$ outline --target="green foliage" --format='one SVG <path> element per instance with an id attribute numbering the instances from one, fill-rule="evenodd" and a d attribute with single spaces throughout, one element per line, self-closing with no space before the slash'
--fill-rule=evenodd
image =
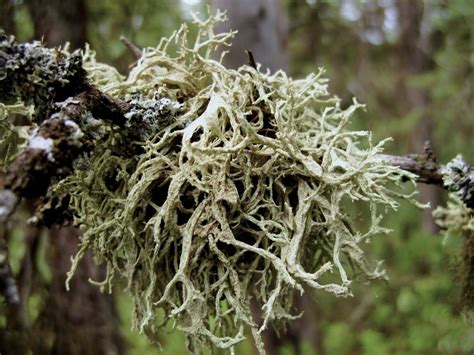
<path id="1" fill-rule="evenodd" d="M 337 354 L 345 354 L 349 352 L 354 345 L 354 342 L 356 338 L 352 336 L 350 327 L 347 323 L 341 322 L 335 322 L 327 326 L 326 330 L 325 339 L 325 350 L 328 355 Z"/>

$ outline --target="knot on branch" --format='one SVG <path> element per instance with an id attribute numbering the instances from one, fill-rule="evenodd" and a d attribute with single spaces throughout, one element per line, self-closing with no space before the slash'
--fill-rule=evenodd
<path id="1" fill-rule="evenodd" d="M 68 116 L 60 112 L 53 115 L 42 123 L 39 129 L 35 130 L 29 139 L 27 148 L 20 153 L 9 167 L 6 174 L 5 181 L 5 187 L 13 191 L 20 196 L 29 198 L 41 196 L 46 192 L 52 177 L 68 173 L 72 163 L 79 155 L 82 144 L 80 140 L 83 134 L 78 125 Z"/>

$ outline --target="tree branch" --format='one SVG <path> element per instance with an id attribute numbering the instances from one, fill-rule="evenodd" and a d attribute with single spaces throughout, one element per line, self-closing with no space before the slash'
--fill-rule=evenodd
<path id="1" fill-rule="evenodd" d="M 467 207 L 474 208 L 474 170 L 472 166 L 465 161 L 463 157 L 459 155 L 445 165 L 438 163 L 429 142 L 425 143 L 424 153 L 420 154 L 412 154 L 404 156 L 399 156 L 380 154 L 380 159 L 411 173 L 417 175 L 417 181 L 421 183 L 435 185 L 454 193 L 464 202 Z"/>
<path id="2" fill-rule="evenodd" d="M 402 156 L 388 155 L 382 154 L 378 156 L 382 160 L 389 162 L 392 166 L 397 166 L 406 171 L 413 173 L 418 176 L 417 181 L 421 183 L 429 184 L 438 186 L 443 188 L 443 171 L 446 167 L 440 164 L 427 163 L 426 161 L 420 160 L 418 155 L 410 154 L 411 155 Z"/>
<path id="3" fill-rule="evenodd" d="M 142 55 L 142 50 L 141 50 L 134 44 L 124 36 L 121 36 L 120 39 L 121 42 L 126 46 L 128 50 L 132 53 L 136 60 L 140 59 Z"/>
<path id="4" fill-rule="evenodd" d="M 67 176 L 72 170 L 72 163 L 81 153 L 91 148 L 91 143 L 83 139 L 84 135 L 79 126 L 84 127 L 84 120 L 88 114 L 123 127 L 126 122 L 124 114 L 128 110 L 128 106 L 99 91 L 88 82 L 86 73 L 82 66 L 82 57 L 79 51 L 70 54 L 54 49 L 45 48 L 38 42 L 19 44 L 14 41 L 13 37 L 0 33 L 0 102 L 9 103 L 14 102 L 19 98 L 27 105 L 33 105 L 35 110 L 32 120 L 40 126 L 31 136 L 25 149 L 19 153 L 5 173 L 5 178 L 0 189 L 0 227 L 6 228 L 9 218 L 14 212 L 21 198 L 31 198 L 45 195 L 53 178 Z M 8 303 L 18 303 L 18 291 L 8 260 L 8 251 L 5 239 L 0 235 L 0 290 Z"/>

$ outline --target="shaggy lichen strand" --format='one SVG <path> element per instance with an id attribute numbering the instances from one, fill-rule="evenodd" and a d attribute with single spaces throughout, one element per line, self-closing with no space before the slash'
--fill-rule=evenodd
<path id="1" fill-rule="evenodd" d="M 437 207 L 433 213 L 437 223 L 444 230 L 450 233 L 458 234 L 458 235 L 469 231 L 474 232 L 474 213 L 473 209 L 466 207 L 457 194 L 451 194 L 446 207 Z"/>
<path id="2" fill-rule="evenodd" d="M 98 284 L 110 291 L 115 277 L 124 279 L 134 301 L 134 325 L 152 338 L 168 322 L 187 334 L 189 348 L 196 352 L 203 346 L 231 347 L 244 338 L 244 328 L 249 327 L 259 350 L 264 352 L 260 333 L 271 321 L 280 326 L 292 318 L 292 293 L 303 292 L 304 287 L 325 291 L 338 296 L 351 295 L 349 264 L 371 279 L 385 276 L 378 266 L 373 270 L 365 260 L 361 245 L 373 236 L 388 231 L 379 225 L 381 217 L 376 206 L 398 207 L 394 197 L 411 198 L 394 191 L 391 186 L 413 176 L 378 159 L 383 143 L 372 146 L 369 132 L 352 132 L 347 127 L 350 116 L 360 105 L 356 103 L 347 109 L 341 110 L 338 99 L 328 96 L 326 79 L 321 78 L 322 71 L 301 80 L 292 80 L 280 71 L 272 75 L 245 66 L 237 70 L 229 70 L 211 58 L 212 50 L 228 41 L 232 34 L 215 35 L 211 27 L 224 16 L 218 12 L 217 17 L 197 22 L 200 29 L 195 44 L 188 47 L 186 26 L 161 43 L 157 49 L 146 49 L 127 79 L 119 82 L 117 76 L 105 90 L 119 99 L 138 92 L 149 100 L 157 95 L 183 102 L 183 112 L 173 123 L 158 130 L 154 137 L 140 144 L 143 150 L 137 161 L 118 156 L 112 142 L 97 151 L 88 171 L 79 171 L 56 186 L 56 192 L 69 192 L 76 222 L 84 231 L 81 249 L 76 257 L 69 278 L 86 250 L 92 248 L 99 262 L 107 264 L 107 278 Z M 370 228 L 362 233 L 349 217 L 344 201 L 363 201 L 371 217 Z M 89 76 L 104 83 L 103 76 L 108 70 L 89 62 Z M 263 309 L 263 323 L 252 318 L 251 302 Z M 330 271 L 338 275 L 339 282 L 325 283 L 320 278 Z M 173 57 L 166 52 L 171 43 L 179 47 L 178 55 Z M 164 310 L 164 322 L 158 325 L 157 314 L 159 309 Z"/>
<path id="3" fill-rule="evenodd" d="M 83 68 L 87 71 L 88 78 L 100 91 L 108 93 L 108 89 L 112 86 L 116 85 L 124 80 L 124 76 L 119 73 L 115 68 L 103 63 L 97 62 L 96 58 L 96 54 L 93 50 L 92 51 L 87 43 L 82 53 Z"/>

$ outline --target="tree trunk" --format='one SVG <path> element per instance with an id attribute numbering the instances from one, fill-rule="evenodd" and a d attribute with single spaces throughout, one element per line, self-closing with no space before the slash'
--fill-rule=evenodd
<path id="1" fill-rule="evenodd" d="M 288 60 L 287 55 L 287 20 L 286 15 L 279 0 L 241 0 L 237 1 L 229 0 L 213 0 L 212 4 L 215 9 L 226 10 L 229 21 L 217 25 L 216 32 L 223 32 L 231 30 L 239 30 L 228 53 L 224 59 L 224 65 L 230 68 L 237 68 L 247 63 L 247 57 L 244 51 L 248 50 L 252 52 L 257 62 L 262 63 L 264 70 L 268 68 L 273 72 L 277 70 L 286 68 Z"/>
<path id="2" fill-rule="evenodd" d="M 33 20 L 35 38 L 39 40 L 43 38 L 49 47 L 62 46 L 68 41 L 73 49 L 84 47 L 87 37 L 87 13 L 85 1 L 81 0 L 27 0 L 27 4 L 30 10 Z"/>
<path id="3" fill-rule="evenodd" d="M 86 354 L 90 355 L 113 354 L 124 354 L 123 342 L 117 328 L 119 320 L 116 314 L 112 295 L 102 294 L 97 287 L 90 284 L 88 279 L 99 280 L 104 279 L 105 275 L 103 268 L 97 267 L 92 259 L 90 252 L 84 257 L 71 282 L 69 293 L 65 288 L 66 273 L 71 267 L 71 256 L 77 252 L 77 242 L 81 232 L 77 228 L 53 228 L 50 232 L 50 265 L 53 272 L 53 278 L 48 290 L 48 297 L 40 318 L 40 332 L 45 329 L 55 335 L 52 347 L 48 349 L 47 337 L 39 336 L 37 345 L 38 353 L 45 353 L 40 349 L 47 349 L 50 354 Z"/>
<path id="4" fill-rule="evenodd" d="M 429 59 L 431 50 L 430 43 L 430 34 L 426 14 L 424 14 L 424 2 L 419 1 L 397 0 L 397 6 L 399 14 L 400 28 L 399 51 L 400 83 L 399 83 L 405 103 L 407 103 L 407 113 L 414 110 L 418 110 L 423 113 L 410 138 L 410 150 L 419 153 L 423 151 L 424 142 L 429 141 L 433 142 L 432 146 L 436 147 L 433 137 L 434 122 L 428 112 L 427 107 L 429 103 L 429 98 L 425 91 L 419 88 L 413 87 L 409 82 L 414 76 L 419 75 L 430 69 L 432 64 Z M 431 209 L 424 209 L 422 217 L 422 227 L 426 232 L 434 234 L 438 232 L 439 228 L 434 221 L 432 215 L 432 208 L 436 207 L 440 202 L 440 195 L 439 191 L 436 187 L 424 185 L 420 187 L 420 195 L 423 202 L 430 202 L 432 207 Z"/>
<path id="5" fill-rule="evenodd" d="M 3 28 L 4 31 L 9 34 L 13 34 L 15 33 L 14 10 L 14 1 L 12 0 L 0 0 L 0 28 Z"/>

